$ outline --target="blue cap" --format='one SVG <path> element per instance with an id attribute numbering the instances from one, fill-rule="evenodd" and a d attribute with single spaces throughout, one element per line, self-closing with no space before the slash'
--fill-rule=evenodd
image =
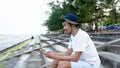
<path id="1" fill-rule="evenodd" d="M 72 24 L 80 24 L 78 22 L 78 18 L 75 14 L 69 13 L 68 13 L 61 19 L 65 19 L 63 20 L 67 21 Z"/>

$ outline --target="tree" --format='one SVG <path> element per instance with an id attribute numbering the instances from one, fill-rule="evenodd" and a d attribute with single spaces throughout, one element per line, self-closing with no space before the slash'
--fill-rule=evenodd
<path id="1" fill-rule="evenodd" d="M 95 5 L 95 0 L 63 0 L 65 1 L 61 3 L 62 5 L 60 8 L 60 1 L 57 6 L 56 4 L 55 6 L 54 2 L 49 3 L 50 6 L 52 10 L 52 12 L 49 18 L 46 22 L 46 26 L 48 26 L 48 29 L 51 31 L 57 30 L 61 28 L 60 24 L 57 25 L 57 23 L 56 25 L 59 26 L 60 26 L 60 28 L 56 27 L 57 28 L 53 27 L 56 26 L 52 24 L 56 23 L 55 22 L 60 22 L 57 18 L 60 18 L 60 16 L 64 15 L 69 12 L 69 13 L 73 13 L 77 15 L 78 15 L 79 19 L 79 23 L 81 24 L 82 23 L 89 22 L 90 18 L 91 20 L 92 13 L 91 12 L 93 8 Z M 57 14 L 57 17 L 56 16 Z"/>
<path id="2" fill-rule="evenodd" d="M 116 24 L 120 22 L 119 20 L 120 18 L 120 13 L 118 11 L 117 13 L 116 6 L 119 1 L 120 3 L 120 0 L 100 0 L 101 4 L 101 5 L 103 8 L 104 9 L 110 9 L 107 13 L 109 14 L 106 16 L 106 20 L 105 20 L 104 24 L 107 26 L 111 24 Z"/>
<path id="3" fill-rule="evenodd" d="M 55 31 L 61 29 L 62 27 L 60 19 L 60 16 L 62 16 L 62 10 L 60 6 L 58 5 L 60 4 L 56 5 L 53 3 L 55 2 L 52 2 L 48 4 L 51 8 L 52 9 L 52 13 L 50 15 L 48 20 L 45 21 L 47 22 L 43 24 L 46 26 L 47 26 L 49 31 Z"/>
<path id="4" fill-rule="evenodd" d="M 60 17 L 66 14 L 67 13 L 72 13 L 76 14 L 79 18 L 79 21 L 78 21 L 80 25 L 84 23 L 88 23 L 90 27 L 90 30 L 92 30 L 92 27 L 95 23 L 96 27 L 97 25 L 96 30 L 98 29 L 98 23 L 99 23 L 103 22 L 101 23 L 108 25 L 112 23 L 110 22 L 116 22 L 114 23 L 120 22 L 120 13 L 116 11 L 116 7 L 115 9 L 116 3 L 118 3 L 120 0 L 117 0 L 115 3 L 115 0 L 65 0 L 62 2 L 61 2 L 57 0 L 56 3 L 58 4 L 56 4 L 53 2 L 49 3 L 50 8 L 51 6 L 52 12 L 50 14 L 48 21 L 47 19 L 45 24 L 51 32 L 52 31 L 60 30 L 62 27 L 60 19 Z M 110 11 L 105 11 L 106 9 L 110 9 Z"/>
<path id="5" fill-rule="evenodd" d="M 115 0 L 117 1 L 113 0 L 113 2 L 111 6 L 112 6 L 112 10 L 110 11 L 110 15 L 109 15 L 112 23 L 113 21 L 113 24 L 118 24 L 118 20 L 120 22 L 118 19 L 120 18 L 120 13 L 117 12 L 116 7 L 117 3 L 120 2 L 120 0 Z"/>

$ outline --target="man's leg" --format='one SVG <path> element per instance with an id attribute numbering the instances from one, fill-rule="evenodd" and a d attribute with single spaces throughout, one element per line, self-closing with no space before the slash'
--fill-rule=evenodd
<path id="1" fill-rule="evenodd" d="M 59 61 L 58 66 L 58 68 L 71 68 L 71 64 L 70 61 Z"/>
<path id="2" fill-rule="evenodd" d="M 78 60 L 80 61 L 76 62 L 71 62 L 71 68 L 93 68 L 95 67 L 91 64 L 85 61 Z"/>
<path id="3" fill-rule="evenodd" d="M 50 68 L 57 68 L 59 61 L 57 60 L 53 60 L 51 64 L 50 63 Z"/>

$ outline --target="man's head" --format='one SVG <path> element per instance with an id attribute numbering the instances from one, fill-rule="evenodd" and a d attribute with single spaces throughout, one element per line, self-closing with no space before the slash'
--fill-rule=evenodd
<path id="1" fill-rule="evenodd" d="M 73 28 L 77 28 L 78 24 L 79 25 L 78 21 L 78 17 L 74 14 L 71 13 L 67 13 L 63 18 L 62 16 L 62 21 L 63 29 L 66 31 L 64 32 L 69 34 L 70 33 L 71 34 L 73 30 Z"/>

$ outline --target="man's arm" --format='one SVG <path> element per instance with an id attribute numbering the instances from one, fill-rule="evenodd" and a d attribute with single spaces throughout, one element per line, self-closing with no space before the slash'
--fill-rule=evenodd
<path id="1" fill-rule="evenodd" d="M 75 54 L 71 55 L 72 51 L 71 53 L 71 49 L 69 52 L 69 50 L 65 53 L 64 54 L 64 55 L 59 56 L 61 55 L 57 55 L 51 52 L 47 53 L 44 53 L 47 57 L 53 59 L 63 61 L 72 61 L 77 62 L 79 59 L 82 53 L 83 52 L 75 52 Z M 63 53 L 62 52 L 62 54 L 63 54 Z"/>
<path id="2" fill-rule="evenodd" d="M 70 56 L 66 55 L 68 56 L 57 56 L 59 55 L 53 56 L 54 59 L 64 61 L 72 61 L 77 62 L 78 61 L 80 56 L 81 56 L 82 52 L 74 52 L 76 53 Z"/>

